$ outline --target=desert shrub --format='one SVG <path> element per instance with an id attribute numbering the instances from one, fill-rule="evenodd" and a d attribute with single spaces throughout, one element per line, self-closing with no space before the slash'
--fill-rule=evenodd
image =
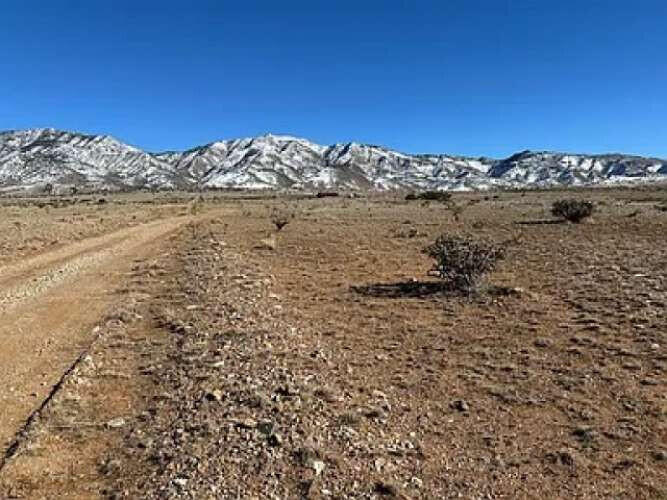
<path id="1" fill-rule="evenodd" d="M 460 216 L 464 210 L 464 206 L 455 202 L 452 198 L 452 194 L 447 192 L 437 191 L 423 191 L 425 192 L 409 193 L 405 196 L 405 201 L 410 201 L 421 200 L 424 207 L 428 206 L 431 201 L 442 203 L 445 207 L 452 215 L 457 222 L 460 220 Z"/>
<path id="2" fill-rule="evenodd" d="M 451 193 L 439 191 L 423 191 L 425 192 L 414 193 L 410 193 L 406 195 L 405 200 L 408 201 L 420 200 L 429 201 L 436 201 L 444 203 L 449 201 L 451 198 Z"/>
<path id="3" fill-rule="evenodd" d="M 281 231 L 291 220 L 295 218 L 295 214 L 280 210 L 274 210 L 271 214 L 271 222 L 275 227 L 277 232 Z"/>
<path id="4" fill-rule="evenodd" d="M 272 222 L 276 228 L 277 232 L 281 230 L 290 222 L 288 218 L 284 216 L 278 215 L 274 215 L 272 218 Z"/>
<path id="5" fill-rule="evenodd" d="M 441 278 L 448 281 L 456 290 L 464 291 L 470 293 L 478 290 L 485 276 L 494 269 L 498 261 L 504 258 L 504 246 L 490 242 L 460 235 L 445 235 L 437 238 L 435 242 L 425 248 L 423 252 L 435 260 L 433 271 Z"/>
<path id="6" fill-rule="evenodd" d="M 593 203 L 589 201 L 573 199 L 563 199 L 555 201 L 553 204 L 551 212 L 554 216 L 563 218 L 571 222 L 578 223 L 584 219 L 592 215 L 594 208 Z"/>

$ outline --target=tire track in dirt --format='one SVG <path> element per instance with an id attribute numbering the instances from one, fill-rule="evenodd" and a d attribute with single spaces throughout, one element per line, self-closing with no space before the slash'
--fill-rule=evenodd
<path id="1" fill-rule="evenodd" d="M 126 279 L 135 259 L 149 257 L 162 250 L 165 237 L 190 220 L 190 217 L 176 217 L 153 222 L 83 241 L 0 269 L 0 341 L 3 347 L 0 351 L 0 425 L 0 454 L 4 455 L 26 421 L 48 396 L 63 374 L 77 357 L 88 348 L 94 337 L 93 328 L 103 314 L 117 299 L 112 292 Z"/>

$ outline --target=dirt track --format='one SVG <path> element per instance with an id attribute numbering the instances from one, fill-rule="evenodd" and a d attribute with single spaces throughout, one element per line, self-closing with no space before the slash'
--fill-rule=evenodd
<path id="1" fill-rule="evenodd" d="M 156 251 L 164 237 L 188 221 L 189 217 L 173 217 L 78 242 L 63 248 L 34 257 L 0 269 L 0 337 L 3 347 L 0 351 L 0 379 L 4 381 L 0 388 L 0 449 L 4 453 L 30 414 L 38 408 L 62 375 L 94 338 L 93 328 L 111 301 L 110 291 L 122 282 L 123 275 L 128 272 L 134 260 Z"/>

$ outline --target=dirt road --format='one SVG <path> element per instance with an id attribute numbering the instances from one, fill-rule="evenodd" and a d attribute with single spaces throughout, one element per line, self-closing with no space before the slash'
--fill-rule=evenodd
<path id="1" fill-rule="evenodd" d="M 4 454 L 28 418 L 43 402 L 65 372 L 94 339 L 94 326 L 112 300 L 110 292 L 121 284 L 124 275 L 128 273 L 135 259 L 144 258 L 159 250 L 161 243 L 167 235 L 188 221 L 190 217 L 175 217 L 137 226 L 76 243 L 0 269 L 0 339 L 2 346 L 0 354 L 0 457 Z"/>

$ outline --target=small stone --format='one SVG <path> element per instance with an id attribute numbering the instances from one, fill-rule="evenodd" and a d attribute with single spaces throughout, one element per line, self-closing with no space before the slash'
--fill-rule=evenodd
<path id="1" fill-rule="evenodd" d="M 547 339 L 541 338 L 539 338 L 534 340 L 534 345 L 539 348 L 544 348 L 549 347 L 550 343 Z"/>
<path id="2" fill-rule="evenodd" d="M 263 420 L 257 425 L 257 429 L 263 434 L 267 435 L 267 436 L 271 435 L 273 431 L 275 426 L 273 421 L 268 420 Z"/>
<path id="3" fill-rule="evenodd" d="M 118 417 L 108 421 L 106 424 L 107 427 L 112 428 L 118 428 L 123 427 L 126 423 L 125 419 L 122 417 Z"/>
<path id="4" fill-rule="evenodd" d="M 364 411 L 364 416 L 370 419 L 382 419 L 386 417 L 385 413 L 382 408 L 378 407 L 370 407 Z"/>
<path id="5" fill-rule="evenodd" d="M 584 427 L 580 427 L 573 430 L 573 435 L 583 442 L 589 442 L 593 440 L 597 437 L 597 433 L 590 428 Z"/>
<path id="6" fill-rule="evenodd" d="M 412 477 L 410 481 L 411 483 L 414 487 L 419 489 L 420 488 L 423 486 L 423 482 L 420 478 L 416 477 Z"/>
<path id="7" fill-rule="evenodd" d="M 663 450 L 658 450 L 654 452 L 653 451 L 653 456 L 654 460 L 659 461 L 667 461 L 667 451 Z"/>
<path id="8" fill-rule="evenodd" d="M 187 479 L 183 478 L 175 478 L 174 480 L 173 478 L 173 483 L 181 488 L 186 486 L 188 481 Z"/>
<path id="9" fill-rule="evenodd" d="M 205 396 L 207 400 L 212 401 L 221 401 L 223 398 L 223 394 L 221 390 L 217 389 L 207 392 Z"/>
<path id="10" fill-rule="evenodd" d="M 270 435 L 269 434 L 268 441 L 269 445 L 273 447 L 277 447 L 281 445 L 283 441 L 282 436 L 278 433 L 274 433 Z"/>
<path id="11" fill-rule="evenodd" d="M 469 411 L 469 407 L 468 403 L 464 400 L 457 400 L 452 402 L 451 407 L 461 412 L 467 412 Z"/>
<path id="12" fill-rule="evenodd" d="M 315 472 L 316 476 L 318 476 L 323 472 L 325 468 L 325 464 L 323 461 L 319 460 L 314 460 L 311 465 L 313 469 Z"/>
<path id="13" fill-rule="evenodd" d="M 572 466 L 576 465 L 577 461 L 577 457 L 576 453 L 572 450 L 564 448 L 554 453 L 549 453 L 546 457 L 552 461 L 552 462 L 567 466 Z"/>

